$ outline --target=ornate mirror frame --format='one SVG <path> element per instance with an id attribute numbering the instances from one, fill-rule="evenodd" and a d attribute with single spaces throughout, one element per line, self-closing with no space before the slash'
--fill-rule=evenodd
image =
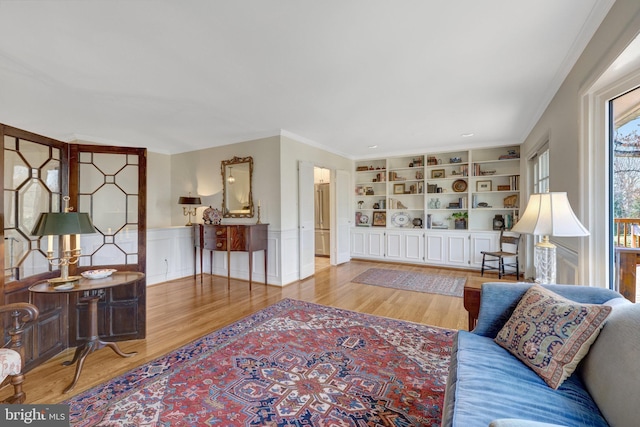
<path id="1" fill-rule="evenodd" d="M 223 160 L 221 163 L 221 171 L 223 186 L 223 198 L 222 205 L 223 217 L 228 218 L 250 218 L 254 216 L 254 207 L 252 193 L 253 160 L 251 156 L 241 158 L 239 157 L 234 157 L 230 160 Z M 234 182 L 228 181 L 231 176 Z"/>

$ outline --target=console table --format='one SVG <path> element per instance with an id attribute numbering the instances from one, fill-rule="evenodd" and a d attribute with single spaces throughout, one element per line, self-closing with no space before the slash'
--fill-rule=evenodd
<path id="1" fill-rule="evenodd" d="M 213 274 L 213 252 L 218 251 L 227 252 L 227 258 L 228 288 L 230 288 L 230 264 L 231 252 L 248 252 L 249 264 L 249 288 L 251 291 L 252 283 L 253 259 L 253 252 L 263 250 L 264 256 L 265 285 L 267 276 L 267 240 L 268 224 L 234 224 L 224 225 L 194 224 L 194 279 L 197 273 L 196 265 L 198 256 L 197 254 L 199 248 L 200 272 L 201 284 L 203 280 L 203 251 L 206 250 L 210 251 L 210 256 L 211 274 Z"/>

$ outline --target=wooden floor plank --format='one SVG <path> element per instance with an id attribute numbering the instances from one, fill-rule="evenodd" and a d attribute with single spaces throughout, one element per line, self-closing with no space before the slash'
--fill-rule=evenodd
<path id="1" fill-rule="evenodd" d="M 283 288 L 255 283 L 250 293 L 246 281 L 232 280 L 229 292 L 226 277 L 205 275 L 203 283 L 190 277 L 150 286 L 147 293 L 147 339 L 118 343 L 124 352 L 139 352 L 135 357 L 121 358 L 106 347 L 88 356 L 76 387 L 68 394 L 61 393 L 73 378 L 75 366 L 65 367 L 61 363 L 72 358 L 74 349 L 69 349 L 27 373 L 24 387 L 27 394 L 27 403 L 57 403 L 177 348 L 266 307 L 284 298 L 292 298 L 355 311 L 453 329 L 467 329 L 467 317 L 462 298 L 416 292 L 352 283 L 351 279 L 370 268 L 394 268 L 485 281 L 496 281 L 498 276 L 490 275 L 480 278 L 477 272 L 361 261 L 352 261 L 339 266 L 322 267 L 311 277 Z M 9 394 L 5 388 L 0 397 Z"/>

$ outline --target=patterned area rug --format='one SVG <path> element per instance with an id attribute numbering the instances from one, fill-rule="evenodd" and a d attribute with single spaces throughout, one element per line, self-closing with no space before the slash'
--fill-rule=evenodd
<path id="1" fill-rule="evenodd" d="M 300 301 L 285 299 L 278 303 L 69 400 L 71 425 L 80 426 L 108 425 L 189 426 L 217 425 L 230 426 L 439 426 L 452 341 L 454 331 L 347 311 Z"/>
<path id="2" fill-rule="evenodd" d="M 467 280 L 464 278 L 414 272 L 399 270 L 372 268 L 362 273 L 355 278 L 351 280 L 351 282 L 399 289 L 461 297 L 463 296 L 464 285 Z"/>

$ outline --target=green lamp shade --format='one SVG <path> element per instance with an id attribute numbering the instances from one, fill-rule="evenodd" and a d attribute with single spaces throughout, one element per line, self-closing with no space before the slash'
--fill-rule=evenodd
<path id="1" fill-rule="evenodd" d="M 200 197 L 194 197 L 188 196 L 190 197 L 179 197 L 178 204 L 185 205 L 200 205 L 202 204 L 201 199 Z"/>
<path id="2" fill-rule="evenodd" d="M 96 231 L 88 214 L 75 212 L 66 212 L 64 213 L 41 213 L 35 225 L 31 234 L 35 236 L 60 235 L 85 234 L 95 233 Z"/>

